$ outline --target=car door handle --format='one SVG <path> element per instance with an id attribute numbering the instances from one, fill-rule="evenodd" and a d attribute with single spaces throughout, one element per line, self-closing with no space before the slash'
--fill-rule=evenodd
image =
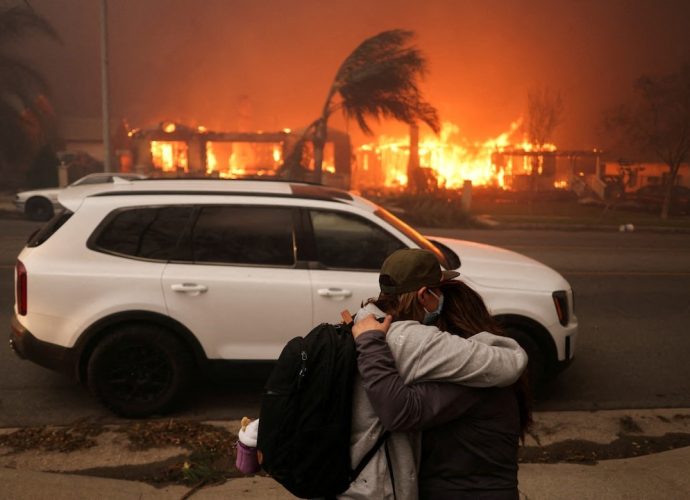
<path id="1" fill-rule="evenodd" d="M 351 290 L 336 288 L 323 288 L 317 290 L 318 295 L 325 297 L 329 297 L 344 298 L 352 296 L 352 292 Z"/>
<path id="2" fill-rule="evenodd" d="M 172 284 L 171 287 L 172 290 L 179 293 L 186 293 L 190 295 L 198 295 L 207 291 L 207 286 L 193 283 L 182 283 L 180 284 Z"/>

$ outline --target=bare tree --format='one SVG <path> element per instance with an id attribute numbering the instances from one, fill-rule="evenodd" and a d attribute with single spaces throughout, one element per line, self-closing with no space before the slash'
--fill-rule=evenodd
<path id="1" fill-rule="evenodd" d="M 0 124 L 0 164 L 25 159 L 42 146 L 54 139 L 53 110 L 47 97 L 48 85 L 41 75 L 28 64 L 11 53 L 14 48 L 10 43 L 30 33 L 37 33 L 58 40 L 57 34 L 50 24 L 29 7 L 17 6 L 0 10 Z"/>
<path id="2" fill-rule="evenodd" d="M 426 72 L 428 62 L 417 47 L 409 45 L 415 34 L 410 31 L 395 29 L 378 34 L 365 40 L 346 58 L 339 68 L 328 92 L 320 117 L 307 127 L 303 137 L 311 136 L 314 146 L 314 160 L 317 182 L 321 181 L 323 152 L 327 137 L 327 125 L 329 117 L 338 110 L 342 110 L 348 118 L 354 118 L 362 131 L 367 134 L 373 133 L 367 122 L 368 118 L 392 118 L 410 124 L 420 121 L 425 123 L 438 133 L 440 126 L 436 109 L 424 100 L 418 85 L 419 80 Z"/>
<path id="3" fill-rule="evenodd" d="M 555 92 L 546 86 L 533 88 L 528 91 L 527 102 L 527 132 L 530 143 L 534 145 L 540 150 L 552 139 L 555 129 L 562 123 L 563 111 L 564 110 L 562 98 L 559 92 Z"/>
<path id="4" fill-rule="evenodd" d="M 634 81 L 633 88 L 634 92 L 631 100 L 605 113 L 605 123 L 609 131 L 617 131 L 642 154 L 652 154 L 669 166 L 669 174 L 665 180 L 665 194 L 661 212 L 661 219 L 668 218 L 675 183 L 680 166 L 690 158 L 690 64 L 686 64 L 677 72 L 657 77 L 643 76 Z"/>
<path id="5" fill-rule="evenodd" d="M 562 122 L 563 108 L 563 103 L 560 93 L 556 92 L 545 86 L 529 88 L 527 96 L 527 122 L 526 126 L 528 139 L 538 152 L 543 150 L 545 145 L 550 141 L 557 126 Z M 529 201 L 531 206 L 532 197 L 537 189 L 537 180 L 540 173 L 539 168 L 544 160 L 542 156 L 532 156 L 532 171 L 530 177 L 530 190 Z"/>
<path id="6" fill-rule="evenodd" d="M 543 150 L 545 145 L 550 141 L 557 126 L 562 122 L 563 108 L 563 103 L 560 93 L 552 90 L 545 85 L 528 89 L 527 100 L 527 122 L 526 126 L 528 139 L 538 152 Z M 542 156 L 532 156 L 532 171 L 530 177 L 529 202 L 531 211 L 532 199 L 537 189 L 537 180 L 540 173 L 540 166 L 544 160 Z"/>

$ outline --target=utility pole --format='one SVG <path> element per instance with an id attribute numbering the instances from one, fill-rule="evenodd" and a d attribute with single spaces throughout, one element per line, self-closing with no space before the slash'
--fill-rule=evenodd
<path id="1" fill-rule="evenodd" d="M 411 193 L 418 193 L 423 190 L 419 182 L 419 171 L 420 167 L 419 152 L 419 127 L 416 122 L 409 125 L 409 156 L 407 168 L 407 190 Z"/>
<path id="2" fill-rule="evenodd" d="M 104 172 L 112 172 L 111 161 L 111 145 L 110 122 L 109 84 L 108 57 L 108 35 L 107 12 L 107 0 L 101 0 L 101 81 L 102 103 L 102 112 L 103 140 L 105 153 L 104 160 Z"/>

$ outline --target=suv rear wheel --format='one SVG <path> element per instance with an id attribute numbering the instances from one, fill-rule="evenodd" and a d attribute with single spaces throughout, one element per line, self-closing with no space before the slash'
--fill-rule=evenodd
<path id="1" fill-rule="evenodd" d="M 179 340 L 175 338 L 173 333 L 156 325 L 130 324 L 118 328 L 101 340 L 90 357 L 87 368 L 87 379 L 89 388 L 102 403 L 116 413 L 125 417 L 141 417 L 166 411 L 181 395 L 188 388 L 192 367 L 191 357 Z"/>

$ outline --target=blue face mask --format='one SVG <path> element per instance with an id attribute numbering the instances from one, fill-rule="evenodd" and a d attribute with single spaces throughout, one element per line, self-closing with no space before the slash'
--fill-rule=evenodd
<path id="1" fill-rule="evenodd" d="M 433 311 L 428 311 L 424 307 L 425 313 L 424 320 L 421 322 L 425 325 L 430 325 L 436 322 L 440 316 L 444 302 L 444 298 L 443 294 L 437 295 L 430 290 L 428 290 L 433 296 L 437 298 L 438 302 L 437 308 Z"/>

